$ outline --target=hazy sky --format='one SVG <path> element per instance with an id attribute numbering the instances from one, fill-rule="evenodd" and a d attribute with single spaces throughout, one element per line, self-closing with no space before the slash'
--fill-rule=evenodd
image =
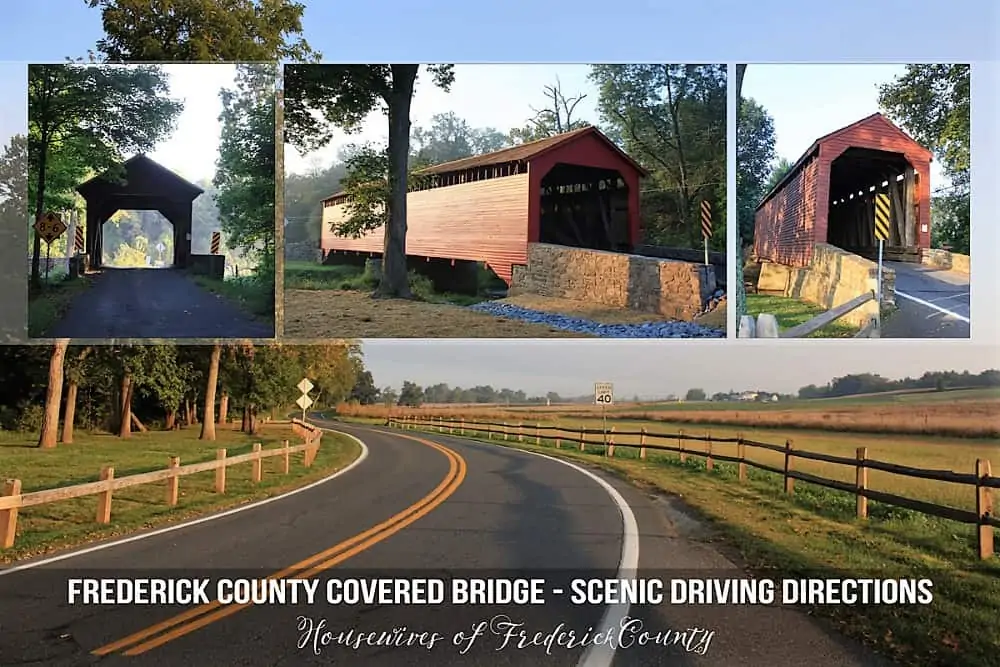
<path id="1" fill-rule="evenodd" d="M 820 137 L 880 111 L 878 103 L 879 87 L 889 83 L 905 72 L 905 65 L 838 64 L 831 65 L 748 65 L 743 84 L 742 96 L 755 99 L 774 119 L 777 155 L 794 162 Z M 931 167 L 931 188 L 936 189 L 949 184 L 936 160 Z"/>
<path id="2" fill-rule="evenodd" d="M 566 97 L 587 96 L 574 108 L 573 119 L 598 124 L 599 120 L 596 110 L 597 90 L 587 78 L 590 68 L 586 65 L 505 65 L 490 64 L 486 65 L 455 65 L 455 82 L 447 93 L 434 85 L 432 78 L 423 68 L 419 76 L 411 110 L 411 121 L 414 126 L 429 127 L 432 115 L 452 112 L 475 128 L 491 127 L 505 133 L 516 127 L 523 127 L 536 111 L 547 107 L 545 86 L 556 84 L 557 78 Z M 327 147 L 303 157 L 291 146 L 286 147 L 285 159 L 287 173 L 302 173 L 317 165 L 324 168 L 334 162 L 339 149 L 349 143 L 383 142 L 387 140 L 387 116 L 380 110 L 369 115 L 360 133 L 349 135 L 339 132 Z"/>
<path id="3" fill-rule="evenodd" d="M 837 341 L 833 340 L 751 341 L 572 341 L 556 339 L 521 341 L 364 341 L 365 363 L 379 386 L 399 386 L 408 379 L 424 386 L 441 382 L 454 386 L 489 385 L 523 390 L 532 394 L 555 391 L 567 397 L 591 393 L 594 381 L 614 382 L 616 394 L 623 397 L 675 395 L 695 386 L 710 392 L 751 389 L 791 392 L 807 384 L 824 384 L 832 378 L 848 374 L 870 372 L 892 377 L 918 376 L 929 370 L 968 370 L 973 372 L 1000 367 L 1000 347 L 965 341 Z"/>

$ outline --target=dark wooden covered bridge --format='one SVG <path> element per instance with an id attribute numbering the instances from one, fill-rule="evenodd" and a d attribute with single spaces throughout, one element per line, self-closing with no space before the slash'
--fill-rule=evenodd
<path id="1" fill-rule="evenodd" d="M 816 140 L 786 175 L 760 202 L 755 213 L 754 253 L 758 258 L 789 266 L 804 267 L 810 262 L 814 245 L 825 243 L 870 259 L 877 256 L 877 243 L 874 231 L 874 198 L 876 193 L 889 193 L 891 206 L 890 238 L 885 243 L 886 259 L 920 262 L 921 252 L 930 247 L 930 168 L 932 153 L 880 114 L 876 113 Z"/>
<path id="2" fill-rule="evenodd" d="M 545 243 L 630 253 L 640 240 L 639 182 L 648 173 L 595 127 L 588 127 L 491 153 L 437 165 L 418 171 L 419 181 L 407 195 L 407 256 L 449 262 L 483 262 L 509 285 L 513 266 L 526 264 L 528 243 Z M 383 227 L 357 238 L 337 236 L 330 227 L 347 216 L 348 195 L 341 192 L 324 199 L 320 247 L 329 262 L 339 253 L 378 255 L 383 251 Z"/>
<path id="3" fill-rule="evenodd" d="M 122 173 L 106 172 L 83 183 L 76 188 L 86 202 L 86 251 L 90 267 L 98 268 L 103 265 L 103 226 L 118 210 L 154 210 L 159 212 L 173 225 L 173 265 L 178 268 L 188 268 L 192 257 L 192 202 L 204 192 L 202 188 L 182 178 L 144 155 L 137 155 L 123 162 Z"/>

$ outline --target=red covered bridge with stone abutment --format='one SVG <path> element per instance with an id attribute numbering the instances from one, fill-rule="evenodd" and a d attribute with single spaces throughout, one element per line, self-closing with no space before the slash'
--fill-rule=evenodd
<path id="1" fill-rule="evenodd" d="M 875 194 L 889 194 L 891 213 L 889 237 L 885 242 L 885 259 L 918 263 L 930 244 L 930 166 L 933 154 L 878 112 L 817 139 L 775 187 L 761 201 L 756 208 L 753 256 L 762 263 L 760 291 L 778 291 L 832 308 L 875 286 L 874 270 L 878 247 L 874 229 Z M 886 273 L 890 300 L 892 271 Z M 855 315 L 859 318 L 869 315 L 866 310 Z"/>
<path id="2" fill-rule="evenodd" d="M 514 291 L 519 290 L 633 307 L 644 300 L 643 309 L 665 310 L 648 302 L 659 300 L 661 273 L 683 273 L 694 294 L 688 301 L 703 301 L 715 288 L 714 269 L 697 264 L 632 255 L 641 243 L 640 181 L 648 172 L 595 127 L 591 126 L 491 153 L 432 166 L 416 172 L 419 182 L 408 193 L 406 251 L 411 267 L 431 276 L 439 290 L 460 292 L 474 290 L 477 264 L 483 263 Z M 380 256 L 384 245 L 384 228 L 378 228 L 357 239 L 338 235 L 332 229 L 348 215 L 348 194 L 341 192 L 324 199 L 320 247 L 326 263 Z M 621 284 L 612 295 L 602 286 L 592 289 L 601 277 L 589 275 L 604 271 L 603 281 Z M 657 283 L 649 296 L 638 297 L 636 282 Z M 633 279 L 639 272 L 651 276 L 642 282 Z M 573 274 L 570 281 L 552 273 Z M 679 284 L 673 274 L 667 282 Z M 660 270 L 669 263 L 671 271 Z"/>

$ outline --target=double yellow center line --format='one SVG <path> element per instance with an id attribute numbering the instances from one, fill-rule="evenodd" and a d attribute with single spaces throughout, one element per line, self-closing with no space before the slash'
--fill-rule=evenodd
<path id="1" fill-rule="evenodd" d="M 449 472 L 440 484 L 421 500 L 383 522 L 351 538 L 267 577 L 266 580 L 292 578 L 306 579 L 332 568 L 409 526 L 438 507 L 460 487 L 466 475 L 466 463 L 462 457 L 452 450 L 437 443 L 410 436 L 396 435 L 420 442 L 443 453 L 449 461 Z M 119 652 L 127 656 L 137 656 L 236 613 L 252 604 L 224 604 L 213 602 L 189 610 L 92 651 L 92 655 L 103 656 Z"/>

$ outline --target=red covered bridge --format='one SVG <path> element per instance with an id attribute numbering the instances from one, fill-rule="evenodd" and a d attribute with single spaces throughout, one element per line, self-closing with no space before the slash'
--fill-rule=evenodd
<path id="1" fill-rule="evenodd" d="M 406 251 L 409 257 L 486 263 L 501 279 L 510 284 L 513 266 L 526 264 L 528 243 L 543 243 L 630 253 L 640 240 L 639 182 L 648 173 L 598 130 L 591 126 L 491 153 L 436 165 L 419 171 L 421 183 L 408 194 Z M 335 235 L 330 226 L 346 217 L 347 193 L 337 193 L 323 200 L 321 247 L 325 257 L 343 252 L 377 255 L 383 251 L 384 229 L 379 228 L 357 239 Z"/>
<path id="2" fill-rule="evenodd" d="M 789 266 L 803 267 L 809 264 L 815 244 L 828 244 L 870 259 L 877 255 L 877 243 L 874 234 L 874 194 L 889 193 L 892 213 L 890 236 L 885 245 L 886 258 L 919 262 L 922 251 L 930 246 L 930 165 L 933 154 L 880 114 L 876 113 L 816 140 L 774 189 L 766 195 L 757 207 L 755 219 L 754 254 L 761 259 Z"/>

